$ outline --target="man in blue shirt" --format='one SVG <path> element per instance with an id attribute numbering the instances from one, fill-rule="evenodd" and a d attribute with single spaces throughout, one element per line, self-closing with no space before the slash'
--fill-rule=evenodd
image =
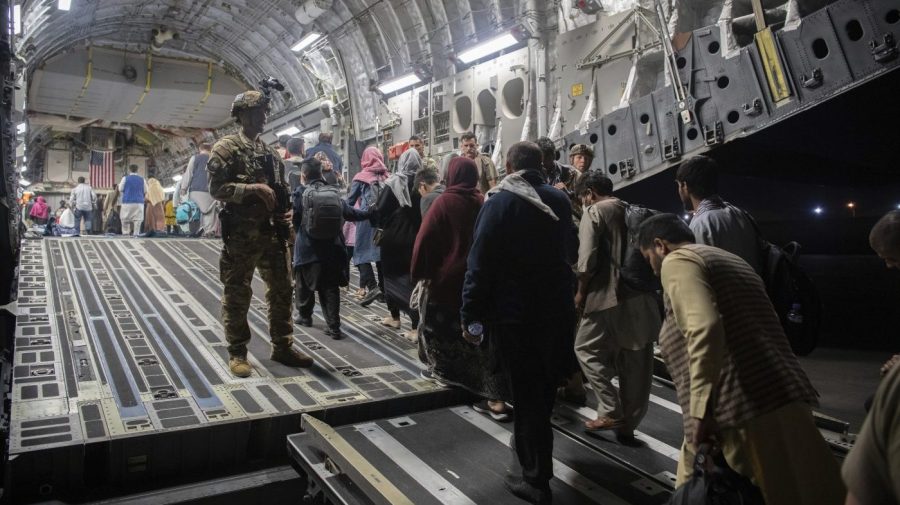
<path id="1" fill-rule="evenodd" d="M 317 145 L 307 150 L 305 154 L 305 159 L 311 159 L 319 152 L 324 152 L 332 163 L 334 172 L 341 173 L 343 166 L 341 157 L 337 152 L 332 144 L 333 133 L 323 132 L 319 134 Z"/>
<path id="2" fill-rule="evenodd" d="M 121 194 L 121 207 L 120 216 L 123 234 L 130 234 L 135 237 L 139 236 L 142 223 L 144 219 L 144 207 L 146 195 L 148 191 L 148 186 L 144 178 L 137 174 L 138 166 L 134 164 L 129 166 L 129 174 L 123 177 L 118 187 Z"/>

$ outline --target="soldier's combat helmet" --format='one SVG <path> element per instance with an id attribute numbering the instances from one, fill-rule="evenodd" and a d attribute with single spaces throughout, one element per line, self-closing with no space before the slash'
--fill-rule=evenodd
<path id="1" fill-rule="evenodd" d="M 594 157 L 594 152 L 592 148 L 587 145 L 583 144 L 576 144 L 571 148 L 569 152 L 569 156 L 581 155 L 589 157 L 593 159 Z"/>
<path id="2" fill-rule="evenodd" d="M 240 111 L 259 107 L 269 107 L 269 98 L 262 92 L 254 90 L 249 90 L 237 95 L 233 101 L 231 107 L 231 116 L 236 118 Z"/>

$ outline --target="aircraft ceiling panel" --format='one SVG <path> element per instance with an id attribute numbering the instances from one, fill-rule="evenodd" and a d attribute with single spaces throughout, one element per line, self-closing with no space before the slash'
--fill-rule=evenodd
<path id="1" fill-rule="evenodd" d="M 243 91 L 245 86 L 227 75 L 217 66 L 212 66 L 212 78 L 207 96 L 207 86 L 210 69 L 207 64 L 159 57 L 153 57 L 149 90 L 147 90 L 147 59 L 145 55 L 125 55 L 121 52 L 97 48 L 93 49 L 90 79 L 87 79 L 88 63 L 88 48 L 79 49 L 51 60 L 42 68 L 35 71 L 29 95 L 29 107 L 32 111 L 121 122 L 189 127 L 216 127 L 227 121 L 234 96 Z M 134 80 L 129 80 L 123 74 L 125 66 L 134 70 Z"/>

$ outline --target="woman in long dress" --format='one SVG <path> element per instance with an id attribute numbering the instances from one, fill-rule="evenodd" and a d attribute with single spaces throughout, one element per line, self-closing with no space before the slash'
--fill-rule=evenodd
<path id="1" fill-rule="evenodd" d="M 401 328 L 400 311 L 405 312 L 410 317 L 412 330 L 403 335 L 410 340 L 417 340 L 419 317 L 418 310 L 410 307 L 409 303 L 413 288 L 410 276 L 410 267 L 413 249 L 421 221 L 420 201 L 422 196 L 413 186 L 415 173 L 421 168 L 421 159 L 415 149 L 409 149 L 402 154 L 398 162 L 398 168 L 385 182 L 385 189 L 381 192 L 376 206 L 378 225 L 382 232 L 382 237 L 379 245 L 381 249 L 381 265 L 383 269 L 385 298 L 391 316 L 383 319 L 382 324 L 397 329 Z"/>
<path id="2" fill-rule="evenodd" d="M 419 305 L 422 317 L 420 329 L 420 348 L 429 368 L 428 373 L 436 379 L 463 387 L 485 398 L 494 399 L 509 398 L 509 389 L 489 349 L 472 346 L 463 340 L 459 314 L 468 254 L 471 247 L 476 219 L 484 200 L 478 188 L 478 171 L 474 161 L 464 157 L 456 157 L 450 162 L 447 174 L 447 189 L 435 201 L 424 218 L 415 242 L 411 266 L 412 280 L 428 283 Z M 499 415 L 507 410 L 502 401 L 494 401 L 492 407 Z"/>
<path id="3" fill-rule="evenodd" d="M 147 200 L 144 225 L 146 234 L 151 235 L 156 233 L 165 231 L 165 214 L 164 207 L 165 195 L 164 190 L 159 180 L 153 177 L 149 177 L 147 182 L 148 186 Z"/>

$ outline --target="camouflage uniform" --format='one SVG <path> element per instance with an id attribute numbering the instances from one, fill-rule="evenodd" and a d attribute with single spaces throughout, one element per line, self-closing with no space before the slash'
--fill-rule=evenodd
<path id="1" fill-rule="evenodd" d="M 251 282 L 256 268 L 267 285 L 265 297 L 268 307 L 269 334 L 276 348 L 291 348 L 293 329 L 291 319 L 291 308 L 293 289 L 289 264 L 289 227 L 273 224 L 273 214 L 257 196 L 244 195 L 247 184 L 269 183 L 265 170 L 267 155 L 274 163 L 274 178 L 286 187 L 283 164 L 276 151 L 258 140 L 253 141 L 241 132 L 221 138 L 213 147 L 208 166 L 210 195 L 225 203 L 221 215 L 223 246 L 220 262 L 220 277 L 223 284 L 222 313 L 229 355 L 246 357 L 246 347 L 251 338 L 247 315 L 251 303 L 252 293 Z M 260 94 L 254 91 L 244 93 L 244 101 L 236 100 L 232 108 L 259 106 Z"/>

